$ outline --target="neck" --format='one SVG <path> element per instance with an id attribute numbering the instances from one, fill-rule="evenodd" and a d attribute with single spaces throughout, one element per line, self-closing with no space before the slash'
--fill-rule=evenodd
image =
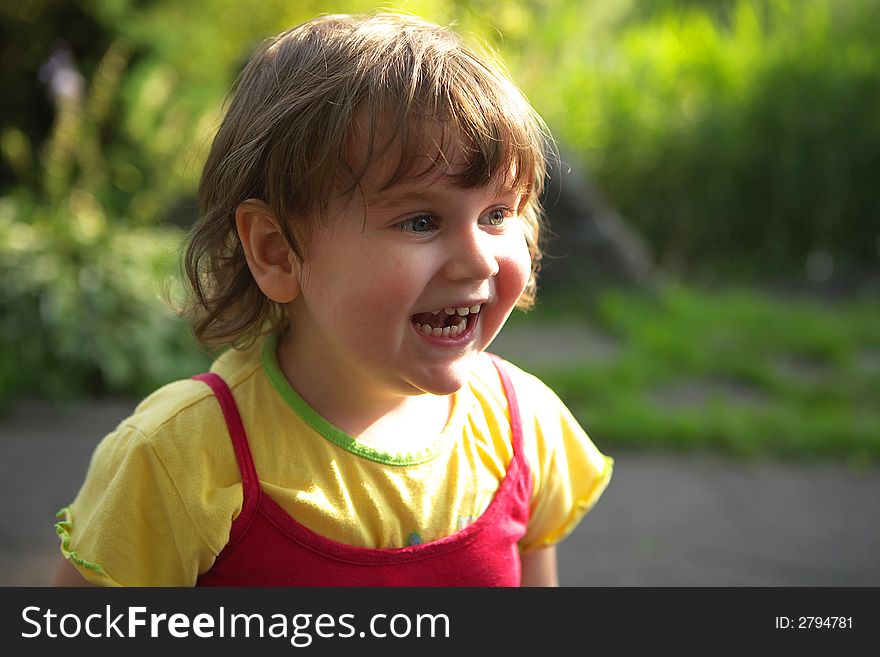
<path id="1" fill-rule="evenodd" d="M 279 340 L 276 355 L 281 372 L 296 391 L 319 415 L 344 432 L 376 447 L 392 442 L 388 438 L 410 435 L 416 430 L 420 436 L 439 434 L 447 422 L 451 408 L 452 397 L 434 395 L 415 390 L 400 391 L 383 389 L 372 374 L 360 372 L 341 363 L 318 360 L 315 355 L 333 350 L 317 349 L 312 341 L 321 337 L 312 337 L 288 330 Z M 346 372 L 345 376 L 339 376 L 338 372 Z"/>

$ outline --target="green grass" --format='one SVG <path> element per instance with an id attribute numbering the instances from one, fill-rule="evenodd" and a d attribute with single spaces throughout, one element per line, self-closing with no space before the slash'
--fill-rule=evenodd
<path id="1" fill-rule="evenodd" d="M 590 304 L 558 295 L 545 300 L 534 314 L 515 318 L 512 323 L 537 328 L 544 322 L 586 322 L 618 340 L 619 348 L 614 358 L 600 362 L 530 368 L 559 394 L 598 443 L 689 449 L 715 449 L 745 457 L 830 458 L 865 464 L 880 462 L 880 301 L 866 297 L 833 300 L 805 297 L 791 298 L 755 290 L 701 290 L 673 285 L 656 295 L 611 291 Z"/>

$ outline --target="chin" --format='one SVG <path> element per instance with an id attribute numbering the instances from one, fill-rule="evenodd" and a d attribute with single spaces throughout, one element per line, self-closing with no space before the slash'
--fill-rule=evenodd
<path id="1" fill-rule="evenodd" d="M 459 391 L 464 385 L 467 380 L 463 378 L 461 379 L 451 379 L 447 381 L 437 382 L 427 385 L 419 385 L 418 387 L 421 392 L 439 396 L 449 396 Z"/>
<path id="2" fill-rule="evenodd" d="M 436 395 L 450 395 L 455 393 L 463 387 L 469 379 L 476 359 L 472 356 L 447 364 L 439 364 L 431 368 L 411 383 L 420 391 Z"/>

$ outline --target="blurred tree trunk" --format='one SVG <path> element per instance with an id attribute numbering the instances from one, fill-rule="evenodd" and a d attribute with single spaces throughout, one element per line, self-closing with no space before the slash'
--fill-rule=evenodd
<path id="1" fill-rule="evenodd" d="M 655 283 L 655 265 L 652 253 L 645 239 L 631 227 L 625 219 L 605 201 L 592 182 L 587 172 L 568 163 L 563 155 L 561 162 L 550 157 L 549 180 L 542 199 L 549 223 L 549 236 L 545 241 L 544 256 L 539 282 L 545 290 L 580 288 L 588 291 L 609 285 L 645 288 L 653 288 Z"/>

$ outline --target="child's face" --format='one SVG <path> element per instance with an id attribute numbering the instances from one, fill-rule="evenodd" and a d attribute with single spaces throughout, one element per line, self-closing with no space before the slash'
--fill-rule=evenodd
<path id="1" fill-rule="evenodd" d="M 291 305 L 291 339 L 307 346 L 311 357 L 342 386 L 359 386 L 376 394 L 407 395 L 422 393 L 449 394 L 461 388 L 477 356 L 489 345 L 515 306 L 530 276 L 530 256 L 518 212 L 522 192 L 506 188 L 501 182 L 479 189 L 460 188 L 446 171 L 435 170 L 385 190 L 380 189 L 396 159 L 389 155 L 370 166 L 358 192 L 350 199 L 331 206 L 326 227 L 316 227 L 306 241 L 306 256 L 301 272 L 302 294 Z"/>

